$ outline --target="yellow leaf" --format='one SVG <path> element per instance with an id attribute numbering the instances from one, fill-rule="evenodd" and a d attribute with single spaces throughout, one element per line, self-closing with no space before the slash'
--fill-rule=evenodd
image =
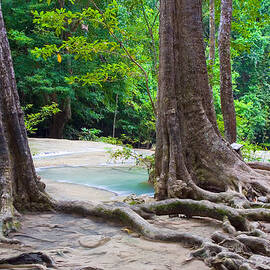
<path id="1" fill-rule="evenodd" d="M 127 228 L 123 228 L 120 230 L 129 234 L 133 233 L 133 231 Z"/>
<path id="2" fill-rule="evenodd" d="M 62 61 L 62 59 L 60 54 L 58 52 L 57 56 L 57 60 L 60 64 Z"/>

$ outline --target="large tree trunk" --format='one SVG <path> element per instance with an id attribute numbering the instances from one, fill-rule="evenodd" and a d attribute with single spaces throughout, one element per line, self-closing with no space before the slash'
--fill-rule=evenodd
<path id="1" fill-rule="evenodd" d="M 219 38 L 218 43 L 219 47 L 220 69 L 220 87 L 221 107 L 223 116 L 225 133 L 225 138 L 231 143 L 237 142 L 236 141 L 237 134 L 236 129 L 236 116 L 235 111 L 233 94 L 232 87 L 231 65 L 230 42 L 231 29 L 232 9 L 232 0 L 221 0 L 221 11 L 219 31 Z"/>
<path id="2" fill-rule="evenodd" d="M 44 187 L 39 181 L 35 171 L 28 144 L 27 139 L 26 130 L 24 124 L 23 112 L 20 107 L 16 86 L 15 76 L 13 68 L 10 50 L 0 5 L 0 87 L 1 91 L 0 98 L 0 184 L 1 199 L 0 204 L 0 219 L 4 228 L 6 222 L 12 222 L 12 216 L 14 213 L 15 209 L 19 210 L 49 208 L 50 200 L 48 196 L 44 193 Z"/>
<path id="3" fill-rule="evenodd" d="M 241 158 L 220 135 L 216 133 L 214 126 L 207 112 L 208 104 L 205 103 L 205 95 L 209 96 L 209 90 L 202 32 L 201 1 L 197 0 L 170 0 L 161 2 L 160 9 L 160 64 L 157 131 L 156 164 L 155 168 L 156 178 L 155 189 L 157 199 L 172 197 L 218 200 L 223 197 L 217 192 L 223 192 L 231 190 L 238 192 L 258 184 L 257 179 L 262 177 L 245 164 Z M 263 188 L 255 188 L 261 192 Z"/>

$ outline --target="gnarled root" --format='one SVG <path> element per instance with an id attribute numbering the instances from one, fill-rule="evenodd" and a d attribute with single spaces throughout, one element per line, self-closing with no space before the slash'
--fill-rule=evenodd
<path id="1" fill-rule="evenodd" d="M 3 193 L 1 197 L 1 201 L 0 222 L 0 242 L 10 244 L 18 244 L 21 242 L 18 240 L 14 239 L 10 239 L 5 236 L 7 236 L 9 232 L 14 231 L 18 228 L 19 224 L 17 220 L 17 218 L 19 215 L 13 206 L 12 201 L 9 194 L 7 193 Z"/>
<path id="2" fill-rule="evenodd" d="M 27 269 L 31 270 L 29 269 L 38 270 L 36 269 L 41 270 L 46 270 L 47 268 L 45 266 L 37 264 L 32 264 L 28 265 L 30 264 L 15 265 L 7 264 L 2 264 L 4 265 L 0 265 L 0 269 L 8 270 L 9 269 L 13 270 L 16 269 Z"/>
<path id="3" fill-rule="evenodd" d="M 270 163 L 264 162 L 248 162 L 247 164 L 253 169 L 257 169 L 261 170 L 270 171 Z"/>
<path id="4" fill-rule="evenodd" d="M 176 242 L 182 243 L 189 246 L 200 246 L 206 240 L 201 237 L 197 236 L 187 233 L 178 232 L 173 230 L 156 228 L 156 227 L 149 223 L 125 204 L 108 205 L 104 204 L 94 204 L 78 202 L 79 201 L 68 202 L 62 201 L 64 202 L 60 202 L 56 205 L 56 209 L 61 212 L 77 214 L 87 217 L 95 216 L 98 217 L 102 217 L 106 219 L 111 219 L 120 221 L 126 226 L 132 227 L 134 229 L 147 239 L 154 240 Z"/>
<path id="5" fill-rule="evenodd" d="M 265 220 L 269 221 L 269 209 L 263 209 L 259 210 L 251 209 L 235 209 L 231 207 L 206 201 L 201 201 L 173 199 L 141 205 L 131 206 L 131 207 L 123 203 L 107 204 L 96 204 L 84 203 L 76 201 L 70 202 L 60 202 L 55 206 L 56 210 L 67 213 L 73 213 L 87 217 L 94 216 L 101 217 L 108 219 L 120 220 L 126 226 L 131 227 L 138 232 L 144 237 L 151 240 L 178 242 L 191 247 L 196 247 L 199 249 L 191 253 L 191 258 L 203 259 L 207 264 L 219 270 L 224 270 L 228 269 L 237 270 L 262 269 L 270 269 L 270 260 L 266 257 L 270 255 L 270 241 L 261 237 L 264 233 L 257 229 L 253 225 L 249 220 Z M 214 233 L 211 240 L 187 233 L 179 232 L 174 230 L 157 228 L 153 225 L 147 222 L 140 214 L 145 215 L 145 213 L 152 215 L 184 214 L 189 217 L 196 216 L 210 217 L 219 220 L 227 222 L 231 229 L 230 236 L 225 235 L 221 233 Z"/>
<path id="6" fill-rule="evenodd" d="M 188 199 L 171 199 L 167 200 L 134 206 L 130 206 L 124 203 L 97 204 L 75 201 L 70 201 L 52 202 L 53 210 L 66 213 L 75 214 L 86 217 L 100 217 L 106 220 L 112 220 L 119 221 L 124 225 L 130 227 L 147 239 L 157 241 L 165 241 L 181 243 L 186 246 L 199 248 L 192 254 L 192 258 L 198 258 L 204 260 L 207 264 L 212 266 L 216 269 L 224 270 L 229 269 L 235 270 L 256 269 L 270 269 L 270 263 L 266 259 L 270 254 L 270 242 L 266 235 L 255 227 L 251 221 L 270 221 L 270 210 L 265 208 L 255 209 L 244 209 L 234 208 L 223 204 L 219 204 L 207 201 L 199 201 Z M 208 217 L 221 221 L 223 221 L 223 225 L 227 230 L 231 237 L 221 234 L 214 234 L 211 239 L 207 239 L 188 233 L 179 231 L 155 227 L 142 217 L 150 218 L 154 215 L 172 215 L 174 214 L 183 214 L 189 217 L 195 216 Z M 262 267 L 261 261 L 266 262 L 266 266 Z"/>

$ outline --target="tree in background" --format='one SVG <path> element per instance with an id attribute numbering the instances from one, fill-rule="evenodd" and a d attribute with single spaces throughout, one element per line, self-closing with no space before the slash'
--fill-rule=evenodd
<path id="1" fill-rule="evenodd" d="M 270 62 L 269 53 L 269 36 L 270 8 L 269 1 L 239 1 L 234 2 L 232 29 L 232 47 L 233 69 L 239 74 L 235 80 L 234 94 L 236 99 L 236 106 L 238 126 L 238 134 L 240 139 L 254 143 L 268 145 L 269 141 L 269 88 L 269 67 Z"/>
<path id="2" fill-rule="evenodd" d="M 232 0 L 221 0 L 221 10 L 219 31 L 218 42 L 219 49 L 220 71 L 220 88 L 221 104 L 221 108 L 223 116 L 224 123 L 225 137 L 230 143 L 236 142 L 237 135 L 236 130 L 236 118 L 232 86 L 231 63 L 231 41 L 231 31 L 232 9 Z"/>
<path id="3" fill-rule="evenodd" d="M 35 59 L 30 52 L 34 47 L 43 45 L 49 42 L 59 43 L 59 39 L 50 33 L 46 32 L 42 32 L 34 28 L 32 10 L 47 10 L 47 3 L 45 4 L 35 0 L 25 2 L 20 0 L 14 1 L 3 1 L 4 14 L 8 30 L 8 33 L 15 65 L 16 77 L 18 84 L 18 89 L 21 101 L 23 105 L 33 104 L 29 110 L 29 114 L 37 114 L 41 109 L 41 107 L 47 106 L 56 101 L 61 109 L 60 115 L 64 113 L 63 104 L 66 99 L 74 98 L 74 92 L 73 87 L 68 84 L 65 80 L 65 76 L 69 74 L 68 65 L 64 66 L 53 59 L 45 62 L 44 59 Z M 51 131 L 53 116 L 44 122 L 43 127 L 38 133 L 38 135 L 43 132 L 44 136 L 48 137 Z M 62 130 L 59 127 L 59 132 Z"/>
<path id="4" fill-rule="evenodd" d="M 216 43 L 215 38 L 216 40 L 215 33 L 216 35 L 215 18 L 215 2 L 214 0 L 210 0 L 209 5 L 209 37 L 209 57 L 210 73 L 210 84 L 212 88 L 212 82 L 211 82 L 213 71 L 215 60 L 215 47 Z"/>
<path id="5" fill-rule="evenodd" d="M 268 132 L 269 119 L 268 84 L 269 79 L 267 66 L 269 59 L 267 52 L 269 45 L 267 41 L 269 20 L 269 6 L 266 1 L 250 1 L 234 0 L 233 5 L 231 43 L 232 82 L 237 124 L 237 140 L 243 144 L 247 144 L 251 143 L 255 144 L 260 143 L 267 145 L 269 137 Z M 209 65 L 209 78 L 213 89 L 215 105 L 219 129 L 224 135 L 224 123 L 221 109 L 220 94 L 220 63 L 219 55 L 216 53 L 215 63 L 213 69 L 210 66 L 210 60 L 208 61 Z M 204 1 L 204 20 L 205 38 L 210 39 L 210 26 L 208 27 L 210 19 L 210 13 L 208 17 L 209 3 Z M 216 22 L 220 21 L 221 8 L 220 1 L 215 1 L 216 14 Z M 210 51 L 210 40 L 209 45 L 206 51 Z"/>

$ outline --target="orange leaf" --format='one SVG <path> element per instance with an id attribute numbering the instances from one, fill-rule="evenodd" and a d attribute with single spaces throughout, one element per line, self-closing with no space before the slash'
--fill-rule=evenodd
<path id="1" fill-rule="evenodd" d="M 57 56 L 57 60 L 60 64 L 62 61 L 62 59 L 60 54 L 58 52 Z"/>

